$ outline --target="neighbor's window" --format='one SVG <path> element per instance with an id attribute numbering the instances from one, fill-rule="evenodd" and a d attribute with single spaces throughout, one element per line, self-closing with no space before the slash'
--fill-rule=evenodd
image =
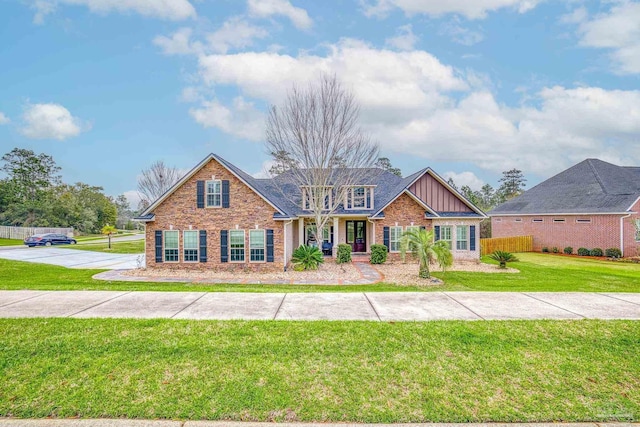
<path id="1" fill-rule="evenodd" d="M 467 234 L 468 227 L 466 226 L 457 226 L 456 229 L 456 249 L 459 250 L 467 250 L 468 248 L 467 241 L 468 237 Z"/>
<path id="2" fill-rule="evenodd" d="M 347 192 L 347 198 L 346 209 L 373 209 L 373 187 L 351 187 Z"/>
<path id="3" fill-rule="evenodd" d="M 199 231 L 183 231 L 183 247 L 184 245 L 183 254 L 183 258 L 184 262 L 198 262 L 198 252 L 199 248 L 198 239 Z"/>
<path id="4" fill-rule="evenodd" d="M 444 241 L 447 245 L 450 250 L 452 247 L 452 227 L 450 226 L 441 226 L 440 229 L 440 240 Z"/>
<path id="5" fill-rule="evenodd" d="M 179 231 L 164 231 L 164 262 L 179 262 Z"/>
<path id="6" fill-rule="evenodd" d="M 244 230 L 229 230 L 230 252 L 230 262 L 244 262 L 245 258 L 245 237 Z"/>
<path id="7" fill-rule="evenodd" d="M 636 241 L 640 241 L 640 219 L 636 219 L 635 222 L 635 228 L 636 232 L 635 235 L 635 239 Z"/>
<path id="8" fill-rule="evenodd" d="M 518 222 L 522 222 L 522 219 L 520 218 L 515 218 L 515 220 L 513 221 Z"/>
<path id="9" fill-rule="evenodd" d="M 265 261 L 265 230 L 250 230 L 249 235 L 250 257 L 250 262 L 261 262 Z"/>
<path id="10" fill-rule="evenodd" d="M 577 220 L 576 218 L 576 223 L 581 224 L 589 224 L 591 223 L 591 219 L 585 218 L 578 218 Z"/>
<path id="11" fill-rule="evenodd" d="M 554 218 L 553 221 L 555 223 L 564 223 L 565 221 L 565 219 L 559 218 Z"/>
<path id="12" fill-rule="evenodd" d="M 400 240 L 403 230 L 402 226 L 393 226 L 389 228 L 390 233 L 389 236 L 389 252 L 398 252 L 400 249 Z"/>
<path id="13" fill-rule="evenodd" d="M 531 222 L 536 223 L 542 223 L 544 220 L 540 218 L 535 218 L 531 220 L 533 221 Z"/>
<path id="14" fill-rule="evenodd" d="M 221 207 L 221 180 L 212 180 L 210 181 L 206 181 L 206 207 Z"/>

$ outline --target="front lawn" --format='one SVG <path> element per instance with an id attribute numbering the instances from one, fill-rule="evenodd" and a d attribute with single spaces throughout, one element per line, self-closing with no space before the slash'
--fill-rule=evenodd
<path id="1" fill-rule="evenodd" d="M 0 319 L 0 416 L 29 417 L 76 417 L 202 419 L 255 421 L 424 422 L 513 422 L 630 421 L 640 418 L 640 338 L 637 321 L 507 321 L 396 323 L 346 322 L 299 322 L 135 320 L 97 319 Z"/>
<path id="2" fill-rule="evenodd" d="M 108 242 L 92 243 L 64 246 L 67 248 L 81 250 L 101 252 L 123 254 L 143 254 L 145 250 L 145 241 L 143 240 L 123 241 L 112 241 L 110 249 L 108 246 Z"/>
<path id="3" fill-rule="evenodd" d="M 17 246 L 24 245 L 24 241 L 23 240 L 15 239 L 8 239 L 0 238 L 0 246 Z"/>

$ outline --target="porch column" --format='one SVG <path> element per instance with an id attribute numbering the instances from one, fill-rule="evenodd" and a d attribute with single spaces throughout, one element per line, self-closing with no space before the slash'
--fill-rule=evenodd
<path id="1" fill-rule="evenodd" d="M 298 221 L 298 225 L 299 231 L 298 229 L 299 240 L 299 244 L 298 246 L 304 245 L 305 244 L 304 239 L 304 218 L 299 218 Z"/>
<path id="2" fill-rule="evenodd" d="M 333 250 L 332 252 L 334 259 L 337 255 L 337 247 L 339 243 L 339 218 L 334 216 L 333 221 Z"/>

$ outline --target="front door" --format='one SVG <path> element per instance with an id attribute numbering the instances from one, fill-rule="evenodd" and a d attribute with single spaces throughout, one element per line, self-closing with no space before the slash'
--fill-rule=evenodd
<path id="1" fill-rule="evenodd" d="M 346 243 L 351 245 L 352 249 L 352 252 L 366 252 L 366 221 L 362 220 L 358 220 L 356 221 L 346 221 Z"/>

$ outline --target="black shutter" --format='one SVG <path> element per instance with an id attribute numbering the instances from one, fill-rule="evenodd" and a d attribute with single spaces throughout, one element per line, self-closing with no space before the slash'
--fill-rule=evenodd
<path id="1" fill-rule="evenodd" d="M 158 263 L 162 263 L 163 261 L 162 251 L 163 249 L 163 232 L 159 230 L 155 232 L 155 262 Z"/>
<path id="2" fill-rule="evenodd" d="M 200 230 L 199 235 L 199 261 L 202 263 L 207 262 L 207 232 L 204 230 Z"/>
<path id="3" fill-rule="evenodd" d="M 221 230 L 220 233 L 220 246 L 221 254 L 220 252 L 221 258 L 221 263 L 225 263 L 228 262 L 228 230 Z"/>
<path id="4" fill-rule="evenodd" d="M 435 241 L 441 240 L 440 239 L 440 226 L 434 226 L 435 234 Z"/>
<path id="5" fill-rule="evenodd" d="M 273 230 L 271 229 L 267 229 L 266 232 L 266 261 L 269 262 L 274 262 L 274 237 Z"/>
<path id="6" fill-rule="evenodd" d="M 200 180 L 198 181 L 197 182 L 197 208 L 204 208 L 205 206 L 205 181 L 201 180 Z"/>
<path id="7" fill-rule="evenodd" d="M 229 190 L 229 181 L 227 180 L 222 180 L 222 207 L 225 208 L 229 208 L 230 201 Z"/>
<path id="8" fill-rule="evenodd" d="M 475 231 L 476 227 L 473 225 L 469 227 L 470 229 L 470 249 L 471 251 L 475 251 L 476 247 L 476 238 Z"/>
<path id="9" fill-rule="evenodd" d="M 386 245 L 388 252 L 390 249 L 390 231 L 389 227 L 384 227 L 383 230 L 383 243 L 385 247 Z"/>

